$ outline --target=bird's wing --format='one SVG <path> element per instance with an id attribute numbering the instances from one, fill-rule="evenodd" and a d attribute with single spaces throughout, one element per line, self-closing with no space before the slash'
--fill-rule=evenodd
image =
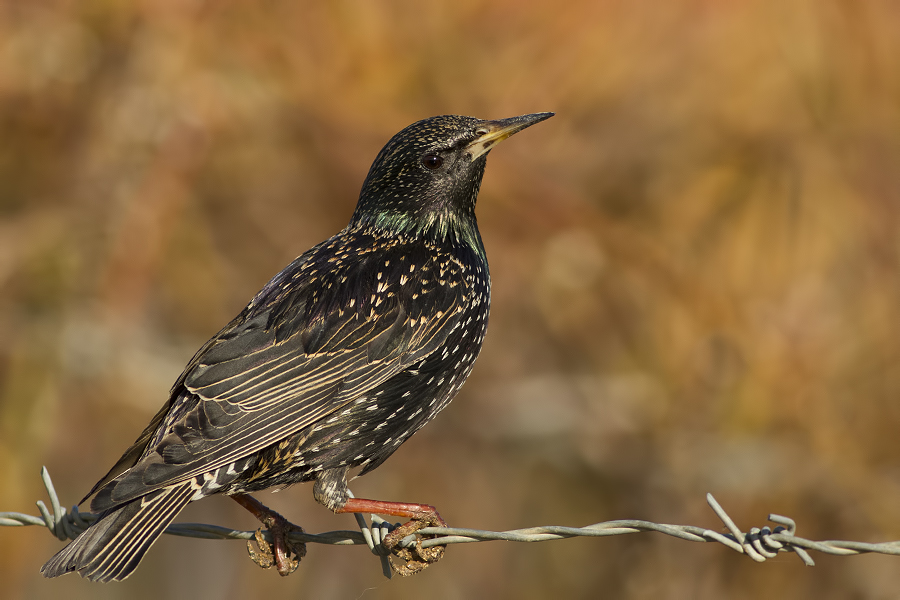
<path id="1" fill-rule="evenodd" d="M 175 386 L 168 411 L 152 436 L 141 435 L 147 443 L 139 461 L 102 487 L 92 503 L 93 511 L 109 508 L 173 483 L 214 470 L 275 443 L 365 395 L 370 390 L 439 349 L 450 332 L 458 326 L 467 290 L 466 280 L 449 275 L 445 265 L 429 265 L 425 257 L 416 267 L 415 276 L 401 269 L 372 270 L 372 260 L 384 260 L 384 256 L 360 258 L 338 269 L 283 270 L 251 303 L 246 310 L 199 351 Z M 436 285 L 438 268 L 442 276 L 442 285 Z"/>

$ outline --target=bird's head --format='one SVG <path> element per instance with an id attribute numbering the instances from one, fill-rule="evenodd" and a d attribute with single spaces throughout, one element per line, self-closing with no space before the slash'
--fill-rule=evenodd
<path id="1" fill-rule="evenodd" d="M 471 237 L 478 237 L 474 211 L 488 153 L 496 144 L 527 127 L 550 117 L 555 113 L 544 112 L 497 120 L 483 120 L 472 117 L 452 115 L 436 116 L 416 122 L 396 134 L 384 147 L 376 158 L 363 185 L 351 226 L 375 227 L 392 233 L 424 234 L 439 238 L 454 236 L 472 242 Z"/>

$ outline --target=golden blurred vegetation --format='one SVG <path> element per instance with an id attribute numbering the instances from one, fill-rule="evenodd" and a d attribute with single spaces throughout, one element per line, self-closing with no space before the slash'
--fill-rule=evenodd
<path id="1" fill-rule="evenodd" d="M 702 498 L 712 491 L 741 526 L 762 525 L 768 511 L 793 516 L 806 538 L 886 541 L 900 536 L 900 9 L 889 1 L 787 0 L 640 2 L 582 0 L 548 3 L 470 0 L 455 2 L 45 1 L 0 4 L 0 509 L 35 513 L 40 465 L 47 464 L 64 500 L 73 503 L 108 469 L 166 398 L 166 392 L 196 348 L 241 309 L 258 288 L 295 256 L 344 227 L 363 178 L 381 144 L 410 122 L 442 112 L 497 118 L 550 109 L 558 114 L 492 153 L 479 204 L 479 219 L 494 274 L 493 315 L 482 358 L 456 402 L 377 471 L 352 485 L 359 496 L 434 503 L 452 525 L 493 529 L 631 518 L 719 527 Z M 756 598 L 775 591 L 787 598 L 895 598 L 900 591 L 897 557 L 817 558 L 812 570 L 787 554 L 761 566 L 719 547 L 694 545 L 652 534 L 532 545 L 490 544 L 451 547 L 441 564 L 414 578 L 387 582 L 367 550 L 313 546 L 297 573 L 285 580 L 252 565 L 240 543 L 163 538 L 128 582 L 103 586 L 73 576 L 43 581 L 37 569 L 62 544 L 38 529 L 0 529 L 0 580 L 7 598 L 232 598 L 272 596 L 319 598 Z M 351 516 L 335 516 L 313 502 L 308 485 L 261 498 L 313 532 L 354 527 Z M 182 519 L 254 529 L 254 519 L 222 497 L 190 506 Z"/>

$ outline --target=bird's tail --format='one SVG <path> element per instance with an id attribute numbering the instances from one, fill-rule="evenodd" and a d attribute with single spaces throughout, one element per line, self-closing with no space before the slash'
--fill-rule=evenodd
<path id="1" fill-rule="evenodd" d="M 104 582 L 123 580 L 135 570 L 146 552 L 185 506 L 190 502 L 196 491 L 192 480 L 157 490 L 130 502 L 103 512 L 98 520 L 72 542 L 55 555 L 40 570 L 45 577 L 52 578 L 74 571 L 91 580 Z"/>

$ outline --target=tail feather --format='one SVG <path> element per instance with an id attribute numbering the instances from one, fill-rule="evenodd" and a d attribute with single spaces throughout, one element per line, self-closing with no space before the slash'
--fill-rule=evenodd
<path id="1" fill-rule="evenodd" d="M 74 571 L 91 580 L 105 582 L 125 579 L 135 570 L 145 554 L 165 529 L 191 500 L 197 491 L 192 480 L 157 490 L 128 503 L 111 509 L 101 514 L 100 519 L 54 556 L 42 567 L 41 572 L 46 577 L 55 577 Z"/>

